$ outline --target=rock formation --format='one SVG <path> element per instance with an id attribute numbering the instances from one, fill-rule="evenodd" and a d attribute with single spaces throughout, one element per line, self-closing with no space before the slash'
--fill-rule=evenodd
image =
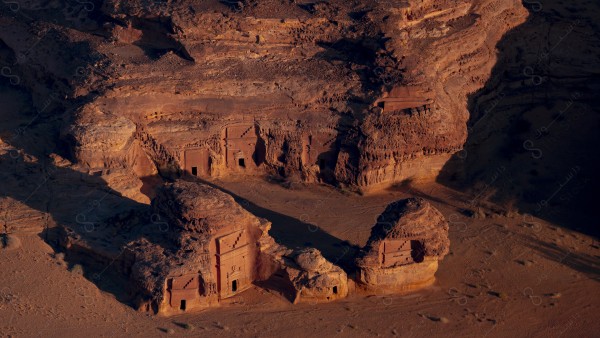
<path id="1" fill-rule="evenodd" d="M 286 296 L 294 303 L 306 302 L 313 303 L 330 301 L 346 297 L 349 291 L 348 286 L 348 278 L 346 272 L 339 267 L 326 260 L 318 249 L 311 248 L 301 249 L 296 251 L 292 250 L 286 250 L 279 247 L 272 247 L 271 250 L 266 251 L 271 263 L 269 283 L 276 289 Z"/>
<path id="2" fill-rule="evenodd" d="M 138 211 L 112 218 L 90 231 L 79 231 L 66 225 L 62 229 L 59 240 L 70 261 L 83 263 L 85 269 L 106 265 L 111 279 L 120 280 L 130 302 L 142 310 L 168 314 L 216 305 L 221 300 L 232 296 L 250 287 L 258 274 L 260 241 L 267 237 L 270 223 L 254 216 L 237 204 L 232 197 L 214 188 L 194 182 L 179 181 L 165 185 L 159 190 L 149 211 Z M 90 274 L 93 281 L 100 274 Z"/>
<path id="3" fill-rule="evenodd" d="M 438 262 L 448 251 L 448 226 L 442 215 L 428 203 L 421 199 L 407 199 L 390 204 L 374 226 L 369 241 L 356 260 L 356 274 L 352 273 L 350 281 L 346 271 L 326 259 L 319 250 L 312 248 L 288 248 L 278 243 L 269 234 L 271 223 L 253 215 L 236 203 L 233 197 L 215 188 L 193 180 L 178 180 L 165 184 L 158 190 L 150 206 L 131 201 L 126 205 L 114 205 L 113 217 L 107 210 L 78 214 L 72 223 L 60 221 L 52 229 L 51 234 L 43 234 L 51 244 L 57 244 L 71 265 L 80 264 L 86 276 L 103 288 L 108 283 L 111 290 L 119 290 L 118 298 L 141 310 L 168 315 L 215 306 L 225 299 L 234 296 L 255 285 L 276 290 L 294 303 L 305 302 L 314 303 L 332 301 L 345 297 L 354 290 L 355 281 L 360 289 L 391 292 L 406 291 L 427 285 L 433 281 Z M 110 202 L 123 204 L 123 197 Z M 106 192 L 102 198 L 109 199 Z"/>
<path id="4" fill-rule="evenodd" d="M 132 275 L 137 285 L 144 286 L 142 293 L 148 295 L 149 299 L 159 304 L 159 312 L 165 312 L 207 307 L 247 289 L 256 278 L 259 261 L 259 241 L 268 234 L 269 223 L 265 220 L 254 217 L 235 202 L 231 196 L 205 185 L 190 182 L 178 181 L 161 189 L 152 203 L 154 216 L 163 228 L 165 237 L 169 238 L 171 246 L 153 244 L 144 239 L 129 243 L 126 248 L 135 253 L 135 262 L 132 267 Z"/>
<path id="5" fill-rule="evenodd" d="M 351 3 L 340 0 L 307 4 L 279 1 L 246 1 L 231 6 L 224 2 L 156 2 L 108 0 L 90 10 L 82 5 L 64 5 L 65 20 L 46 17 L 45 1 L 34 1 L 19 12 L 40 22 L 33 30 L 25 18 L 4 8 L 1 24 L 9 28 L 0 32 L 0 49 L 10 57 L 9 71 L 19 78 L 19 85 L 31 91 L 36 106 L 51 109 L 62 117 L 55 122 L 61 130 L 61 144 L 68 146 L 71 160 L 94 170 L 127 168 L 140 179 L 159 173 L 167 176 L 179 171 L 199 176 L 260 175 L 267 174 L 308 182 L 327 182 L 365 191 L 407 180 L 433 180 L 449 156 L 461 148 L 466 138 L 466 95 L 483 85 L 495 60 L 494 46 L 502 34 L 524 20 L 526 12 L 517 0 L 405 1 L 400 2 L 370 1 Z M 71 45 L 70 52 L 80 55 L 70 58 L 47 54 L 64 51 L 55 44 Z M 60 71 L 46 60 L 61 60 Z"/>
<path id="6" fill-rule="evenodd" d="M 405 291 L 428 285 L 433 282 L 438 263 L 449 252 L 448 224 L 441 213 L 426 201 L 420 198 L 411 198 L 391 203 L 379 217 L 377 223 L 372 229 L 371 235 L 357 262 L 358 271 L 357 282 L 359 286 L 369 291 L 384 292 Z"/>
<path id="7" fill-rule="evenodd" d="M 294 260 L 300 269 L 287 268 L 288 275 L 293 276 L 293 282 L 298 292 L 297 298 L 301 301 L 308 300 L 319 301 L 324 299 L 329 300 L 337 299 L 346 297 L 348 293 L 347 275 L 341 268 L 327 261 L 317 249 L 307 249 L 297 253 Z"/>
<path id="8" fill-rule="evenodd" d="M 278 244 L 268 234 L 271 224 L 267 221 L 254 216 L 237 204 L 231 196 L 204 184 L 180 180 L 162 187 L 153 200 L 151 215 L 134 213 L 110 219 L 93 231 L 79 232 L 67 226 L 61 227 L 60 242 L 70 261 L 83 263 L 84 267 L 109 266 L 111 277 L 121 281 L 127 291 L 130 302 L 139 309 L 168 315 L 215 306 L 222 300 L 234 296 L 247 289 L 256 281 L 274 281 L 274 287 L 280 290 L 295 303 L 301 301 L 327 301 L 342 298 L 348 294 L 347 275 L 341 268 L 327 261 L 317 249 L 292 250 Z M 92 274 L 92 279 L 97 279 L 100 273 Z"/>
<path id="9" fill-rule="evenodd" d="M 472 204 L 498 203 L 506 208 L 523 212 L 591 234 L 600 235 L 600 228 L 588 221 L 595 218 L 595 202 L 600 183 L 596 174 L 600 169 L 600 156 L 589 156 L 593 145 L 600 144 L 600 134 L 597 127 L 600 123 L 599 107 L 600 67 L 596 56 L 600 54 L 600 25 L 597 19 L 600 8 L 583 3 L 539 2 L 523 1 L 530 13 L 525 23 L 507 32 L 497 44 L 498 60 L 485 86 L 470 95 L 468 102 L 471 115 L 468 125 L 469 135 L 463 150 L 447 163 L 437 181 L 461 191 L 467 191 L 474 196 Z"/>

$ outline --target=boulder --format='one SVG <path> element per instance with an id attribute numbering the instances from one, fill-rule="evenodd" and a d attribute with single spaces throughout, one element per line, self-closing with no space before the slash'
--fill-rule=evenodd
<path id="1" fill-rule="evenodd" d="M 346 272 L 338 266 L 331 263 L 324 257 L 318 249 L 312 248 L 307 248 L 296 250 L 282 250 L 274 247 L 266 254 L 272 261 L 277 262 L 278 268 L 272 273 L 277 278 L 275 287 L 288 296 L 293 303 L 307 302 L 311 303 L 326 302 L 346 297 L 348 294 L 348 278 Z"/>
<path id="2" fill-rule="evenodd" d="M 410 198 L 391 203 L 379 217 L 377 223 L 372 229 L 371 235 L 366 245 L 360 253 L 356 263 L 358 268 L 357 281 L 359 286 L 366 290 L 390 292 L 411 290 L 433 283 L 438 263 L 449 251 L 448 224 L 443 215 L 434 207 L 422 198 Z"/>

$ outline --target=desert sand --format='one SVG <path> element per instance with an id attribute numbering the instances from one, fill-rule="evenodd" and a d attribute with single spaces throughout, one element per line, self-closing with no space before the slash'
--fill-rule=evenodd
<path id="1" fill-rule="evenodd" d="M 483 220 L 466 216 L 459 211 L 469 200 L 458 193 L 438 185 L 403 187 L 367 197 L 344 194 L 327 187 L 312 187 L 291 191 L 257 179 L 249 185 L 244 182 L 217 182 L 240 198 L 241 203 L 257 214 L 272 219 L 274 232 L 280 231 L 282 242 L 306 242 L 343 259 L 340 244 L 344 239 L 361 246 L 368 238 L 370 228 L 386 202 L 408 196 L 423 196 L 439 209 L 450 222 L 451 251 L 439 268 L 434 286 L 406 295 L 357 296 L 326 304 L 290 304 L 285 298 L 256 287 L 230 299 L 226 304 L 197 313 L 164 318 L 140 313 L 122 303 L 77 272 L 70 272 L 38 234 L 16 234 L 22 241 L 21 248 L 2 252 L 2 334 L 9 336 L 84 336 L 90 333 L 96 336 L 135 336 L 193 335 L 277 337 L 283 335 L 302 337 L 309 335 L 324 336 L 411 336 L 436 335 L 504 337 L 509 336 L 593 336 L 599 327 L 596 319 L 600 304 L 600 296 L 596 291 L 598 286 L 600 246 L 597 240 L 526 215 L 503 216 L 493 212 Z"/>
<path id="2" fill-rule="evenodd" d="M 119 337 L 123 336 L 314 337 L 596 337 L 600 331 L 600 244 L 596 210 L 598 162 L 600 7 L 592 1 L 443 0 L 366 1 L 123 1 L 119 0 L 62 2 L 38 1 L 4 1 L 0 8 L 0 337 Z M 424 225 L 439 250 L 428 250 L 427 268 L 407 264 L 427 277 L 418 287 L 387 289 L 356 284 L 357 262 L 387 206 L 412 197 L 426 211 Z M 199 274 L 207 281 L 215 267 L 206 263 L 187 280 L 172 279 L 175 264 L 204 259 L 203 243 L 223 229 L 251 233 L 221 243 L 250 245 L 243 257 L 260 268 L 227 293 L 222 286 L 197 308 L 167 304 L 165 295 L 200 294 Z M 264 254 L 292 279 L 295 298 L 271 288 L 258 272 L 264 272 Z M 146 291 L 145 298 L 133 298 L 130 289 Z M 395 234 L 393 240 L 416 238 Z"/>

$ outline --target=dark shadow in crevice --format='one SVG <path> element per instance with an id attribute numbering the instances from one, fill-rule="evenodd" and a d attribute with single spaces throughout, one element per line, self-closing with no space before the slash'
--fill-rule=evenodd
<path id="1" fill-rule="evenodd" d="M 223 5 L 229 9 L 230 11 L 238 13 L 243 11 L 245 7 L 244 3 L 248 1 L 227 0 L 220 0 L 219 3 Z"/>
<path id="2" fill-rule="evenodd" d="M 324 51 L 317 53 L 314 58 L 326 61 L 335 67 L 344 67 L 349 71 L 355 73 L 360 79 L 363 95 L 360 97 L 352 97 L 348 100 L 367 106 L 360 107 L 360 109 L 368 108 L 368 106 L 374 98 L 379 96 L 383 87 L 392 84 L 400 83 L 402 79 L 402 69 L 392 69 L 391 65 L 398 66 L 391 54 L 379 55 L 378 51 L 384 51 L 387 39 L 381 32 L 378 35 L 366 36 L 359 39 L 343 38 L 332 42 L 320 42 L 316 44 L 324 49 Z"/>
<path id="3" fill-rule="evenodd" d="M 148 57 L 153 60 L 157 60 L 169 52 L 172 52 L 186 61 L 195 62 L 194 58 L 188 52 L 183 44 L 175 39 L 174 36 L 177 33 L 174 24 L 170 18 L 147 19 L 143 18 L 132 18 L 132 25 L 133 27 L 142 31 L 142 38 L 133 44 L 141 48 Z"/>

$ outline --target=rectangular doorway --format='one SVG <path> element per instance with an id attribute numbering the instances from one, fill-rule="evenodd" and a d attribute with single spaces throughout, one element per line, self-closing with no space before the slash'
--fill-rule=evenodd
<path id="1" fill-rule="evenodd" d="M 194 149 L 188 149 L 184 151 L 183 168 L 186 173 L 195 176 L 205 177 L 210 174 L 211 160 L 209 150 L 205 148 L 196 148 Z"/>
<path id="2" fill-rule="evenodd" d="M 246 289 L 251 285 L 252 257 L 246 231 L 242 230 L 217 238 L 217 283 L 219 295 L 221 299 L 230 297 Z"/>

